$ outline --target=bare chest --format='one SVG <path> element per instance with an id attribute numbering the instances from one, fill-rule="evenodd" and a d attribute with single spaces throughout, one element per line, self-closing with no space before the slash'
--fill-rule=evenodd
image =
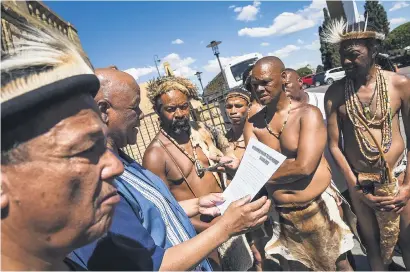
<path id="1" fill-rule="evenodd" d="M 209 162 L 207 157 L 199 146 L 193 148 L 190 143 L 176 147 L 173 143 L 169 143 L 164 146 L 168 149 L 169 153 L 166 158 L 166 165 L 165 174 L 172 193 L 173 193 L 177 200 L 182 200 L 205 195 L 211 192 L 221 192 L 219 185 L 212 173 L 206 172 L 200 176 L 194 163 L 199 163 L 200 166 L 205 167 L 210 167 Z"/>
<path id="2" fill-rule="evenodd" d="M 390 82 L 386 83 L 387 92 L 383 90 L 383 88 L 379 87 L 380 83 L 376 85 L 375 83 L 367 87 L 362 87 L 355 92 L 347 92 L 345 89 L 341 90 L 344 94 L 342 101 L 338 108 L 338 114 L 340 119 L 345 120 L 352 118 L 354 114 L 359 114 L 359 110 L 369 120 L 377 121 L 384 118 L 386 110 L 392 113 L 393 117 L 398 112 L 401 106 L 401 99 L 394 87 Z"/>
<path id="3" fill-rule="evenodd" d="M 298 117 L 293 114 L 289 116 L 289 117 L 280 135 L 278 135 L 283 125 L 279 123 L 271 122 L 270 127 L 270 131 L 266 126 L 264 127 L 254 129 L 254 132 L 259 141 L 270 147 L 275 150 L 290 158 L 296 157 L 299 140 L 300 126 Z"/>

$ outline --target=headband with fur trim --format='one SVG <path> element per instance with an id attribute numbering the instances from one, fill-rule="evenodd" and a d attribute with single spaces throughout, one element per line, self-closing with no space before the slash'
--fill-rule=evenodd
<path id="1" fill-rule="evenodd" d="M 342 17 L 340 20 L 335 20 L 331 21 L 329 25 L 322 34 L 324 41 L 329 43 L 336 44 L 340 43 L 345 40 L 364 39 L 372 39 L 381 40 L 381 41 L 385 39 L 385 34 L 372 30 L 368 30 L 368 18 L 366 18 L 366 21 L 355 24 L 349 26 Z M 361 30 L 361 24 L 364 24 L 364 26 Z"/>
<path id="2" fill-rule="evenodd" d="M 193 98 L 194 99 L 198 99 L 198 93 L 197 88 L 191 81 L 187 79 L 182 77 L 172 76 L 166 76 L 152 80 L 148 82 L 147 91 L 147 95 L 152 104 L 155 105 L 155 101 L 157 97 L 172 90 L 178 90 L 185 94 L 189 99 Z"/>

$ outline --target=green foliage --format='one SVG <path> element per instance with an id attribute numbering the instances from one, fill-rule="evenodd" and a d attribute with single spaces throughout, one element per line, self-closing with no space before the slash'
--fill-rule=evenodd
<path id="1" fill-rule="evenodd" d="M 301 68 L 300 68 L 296 70 L 300 77 L 304 77 L 304 76 L 312 74 L 313 72 L 309 65 L 306 66 Z"/>
<path id="2" fill-rule="evenodd" d="M 366 0 L 364 7 L 365 11 L 364 13 L 365 19 L 368 13 L 368 23 L 372 23 L 377 29 L 381 31 L 387 36 L 389 32 L 390 24 L 387 17 L 387 14 L 383 6 L 377 1 L 370 0 Z"/>
<path id="3" fill-rule="evenodd" d="M 329 44 L 324 42 L 322 37 L 322 33 L 324 29 L 328 26 L 331 21 L 328 11 L 325 7 L 323 10 L 324 14 L 324 20 L 322 26 L 319 27 L 320 47 L 322 62 L 325 71 L 326 70 L 340 66 L 340 60 L 339 49 L 338 45 Z"/>
<path id="4" fill-rule="evenodd" d="M 407 22 L 407 23 L 400 25 L 390 32 L 385 41 L 385 46 L 387 50 L 393 50 L 402 49 L 406 47 L 406 46 L 410 46 L 410 22 Z"/>
<path id="5" fill-rule="evenodd" d="M 322 65 L 318 65 L 316 69 L 316 73 L 319 73 L 324 72 L 324 66 Z"/>

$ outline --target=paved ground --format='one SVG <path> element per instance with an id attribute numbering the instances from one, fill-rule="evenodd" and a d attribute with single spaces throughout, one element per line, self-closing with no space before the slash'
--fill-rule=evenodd
<path id="1" fill-rule="evenodd" d="M 355 259 L 356 265 L 356 270 L 359 271 L 366 271 L 370 270 L 369 264 L 368 263 L 366 257 L 359 246 L 358 242 L 356 240 L 355 246 L 352 251 L 353 254 Z M 325 86 L 321 86 L 312 88 L 308 88 L 307 91 L 310 92 L 325 93 L 327 90 L 329 86 L 327 85 L 323 85 Z M 400 68 L 399 73 L 405 75 L 410 78 L 410 66 L 408 67 Z M 401 257 L 396 254 L 397 255 L 393 257 L 394 262 L 404 267 L 403 261 Z M 402 122 L 401 121 L 402 132 L 404 138 L 404 130 Z"/>

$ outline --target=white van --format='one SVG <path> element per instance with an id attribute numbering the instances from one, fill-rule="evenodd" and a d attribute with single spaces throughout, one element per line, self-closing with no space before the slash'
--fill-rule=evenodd
<path id="1" fill-rule="evenodd" d="M 248 54 L 237 58 L 232 61 L 229 63 L 224 67 L 224 71 L 228 85 L 229 89 L 238 86 L 242 84 L 242 77 L 243 73 L 248 67 L 252 65 L 258 60 L 263 57 L 261 56 L 263 55 L 256 53 L 251 53 L 253 54 Z"/>
<path id="2" fill-rule="evenodd" d="M 326 71 L 325 75 L 325 79 L 324 79 L 327 84 L 331 85 L 334 81 L 342 79 L 344 76 L 345 78 L 345 72 L 342 67 L 335 67 L 337 68 L 333 68 L 327 71 Z"/>

